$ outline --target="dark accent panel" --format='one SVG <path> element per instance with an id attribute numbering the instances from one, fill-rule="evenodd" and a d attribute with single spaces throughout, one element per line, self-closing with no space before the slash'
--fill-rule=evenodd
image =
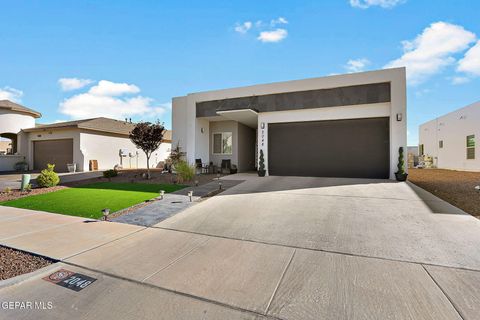
<path id="1" fill-rule="evenodd" d="M 305 109 L 328 107 L 363 104 L 389 102 L 391 98 L 390 95 L 390 83 L 375 83 L 362 85 L 305 91 L 294 92 L 236 98 L 201 102 L 196 103 L 196 117 L 217 116 L 216 111 L 222 111 L 244 109 L 254 109 L 260 112 L 266 112 Z"/>
<path id="2" fill-rule="evenodd" d="M 357 119 L 326 121 L 278 123 L 268 125 L 268 163 L 270 175 L 303 176 L 338 177 L 367 178 L 389 178 L 389 118 L 371 118 L 367 119 Z"/>
<path id="3" fill-rule="evenodd" d="M 34 141 L 34 170 L 41 170 L 46 168 L 48 164 L 55 164 L 55 172 L 68 172 L 67 165 L 69 163 L 73 163 L 73 139 L 62 139 L 60 140 L 52 140 Z"/>

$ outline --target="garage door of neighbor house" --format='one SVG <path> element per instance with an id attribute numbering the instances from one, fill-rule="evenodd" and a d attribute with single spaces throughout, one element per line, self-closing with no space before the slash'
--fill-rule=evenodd
<path id="1" fill-rule="evenodd" d="M 389 178 L 389 117 L 385 118 L 351 119 L 346 120 L 276 123 L 268 125 L 268 167 L 270 175 L 303 176 L 371 178 Z"/>
<path id="2" fill-rule="evenodd" d="M 34 141 L 34 170 L 40 170 L 46 168 L 48 163 L 55 164 L 55 172 L 67 172 L 67 163 L 73 163 L 73 139 L 62 139 L 60 140 L 56 140 Z"/>

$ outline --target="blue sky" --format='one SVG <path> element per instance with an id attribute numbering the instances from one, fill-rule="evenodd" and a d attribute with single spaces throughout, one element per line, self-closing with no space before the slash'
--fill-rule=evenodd
<path id="1" fill-rule="evenodd" d="M 409 73 L 408 110 L 409 144 L 416 144 L 419 124 L 447 112 L 480 100 L 480 27 L 480 2 L 468 0 L 444 1 L 399 0 L 243 1 L 0 1 L 3 13 L 0 22 L 0 98 L 9 98 L 43 113 L 42 123 L 103 115 L 118 118 L 130 117 L 135 120 L 161 120 L 170 128 L 170 105 L 171 97 L 198 91 L 304 78 L 406 65 Z"/>

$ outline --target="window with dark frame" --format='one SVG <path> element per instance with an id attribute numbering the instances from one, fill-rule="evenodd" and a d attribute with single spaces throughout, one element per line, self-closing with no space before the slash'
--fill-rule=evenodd
<path id="1" fill-rule="evenodd" d="M 224 154 L 228 155 L 232 154 L 233 148 L 233 137 L 232 132 L 222 132 L 220 133 L 214 133 L 213 136 L 213 153 L 216 154 Z"/>
<path id="2" fill-rule="evenodd" d="M 470 135 L 466 137 L 466 159 L 469 160 L 475 159 L 475 135 Z"/>

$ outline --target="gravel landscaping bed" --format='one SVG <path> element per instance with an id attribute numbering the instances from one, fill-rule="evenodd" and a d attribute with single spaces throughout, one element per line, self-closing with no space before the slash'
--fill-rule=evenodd
<path id="1" fill-rule="evenodd" d="M 0 280 L 8 279 L 13 277 L 31 272 L 44 267 L 53 263 L 53 261 L 37 256 L 33 255 L 20 251 L 0 246 Z"/>
<path id="2" fill-rule="evenodd" d="M 128 183 L 133 182 L 137 183 L 160 184 L 171 184 L 176 183 L 177 175 L 166 173 L 162 174 L 160 170 L 151 170 L 151 178 L 147 180 L 141 176 L 147 171 L 143 170 L 121 170 L 116 177 L 109 179 L 101 177 L 78 181 L 64 184 L 66 186 L 76 186 L 98 182 L 109 182 Z M 198 181 L 198 185 L 202 185 L 209 182 L 217 178 L 217 174 L 203 174 L 199 175 L 196 175 L 192 181 L 187 181 L 180 183 L 183 185 L 194 186 L 196 180 Z"/>
<path id="3" fill-rule="evenodd" d="M 37 195 L 56 191 L 64 189 L 69 187 L 63 186 L 54 186 L 56 187 L 46 188 L 37 188 L 33 189 L 29 192 L 23 192 L 19 190 L 13 190 L 10 192 L 1 192 L 0 195 L 0 202 L 12 200 L 21 198 L 33 195 Z"/>
<path id="4" fill-rule="evenodd" d="M 413 183 L 455 206 L 480 219 L 480 194 L 474 190 L 475 186 L 480 185 L 480 172 L 471 172 L 437 169 L 409 169 L 409 173 L 408 180 Z"/>

